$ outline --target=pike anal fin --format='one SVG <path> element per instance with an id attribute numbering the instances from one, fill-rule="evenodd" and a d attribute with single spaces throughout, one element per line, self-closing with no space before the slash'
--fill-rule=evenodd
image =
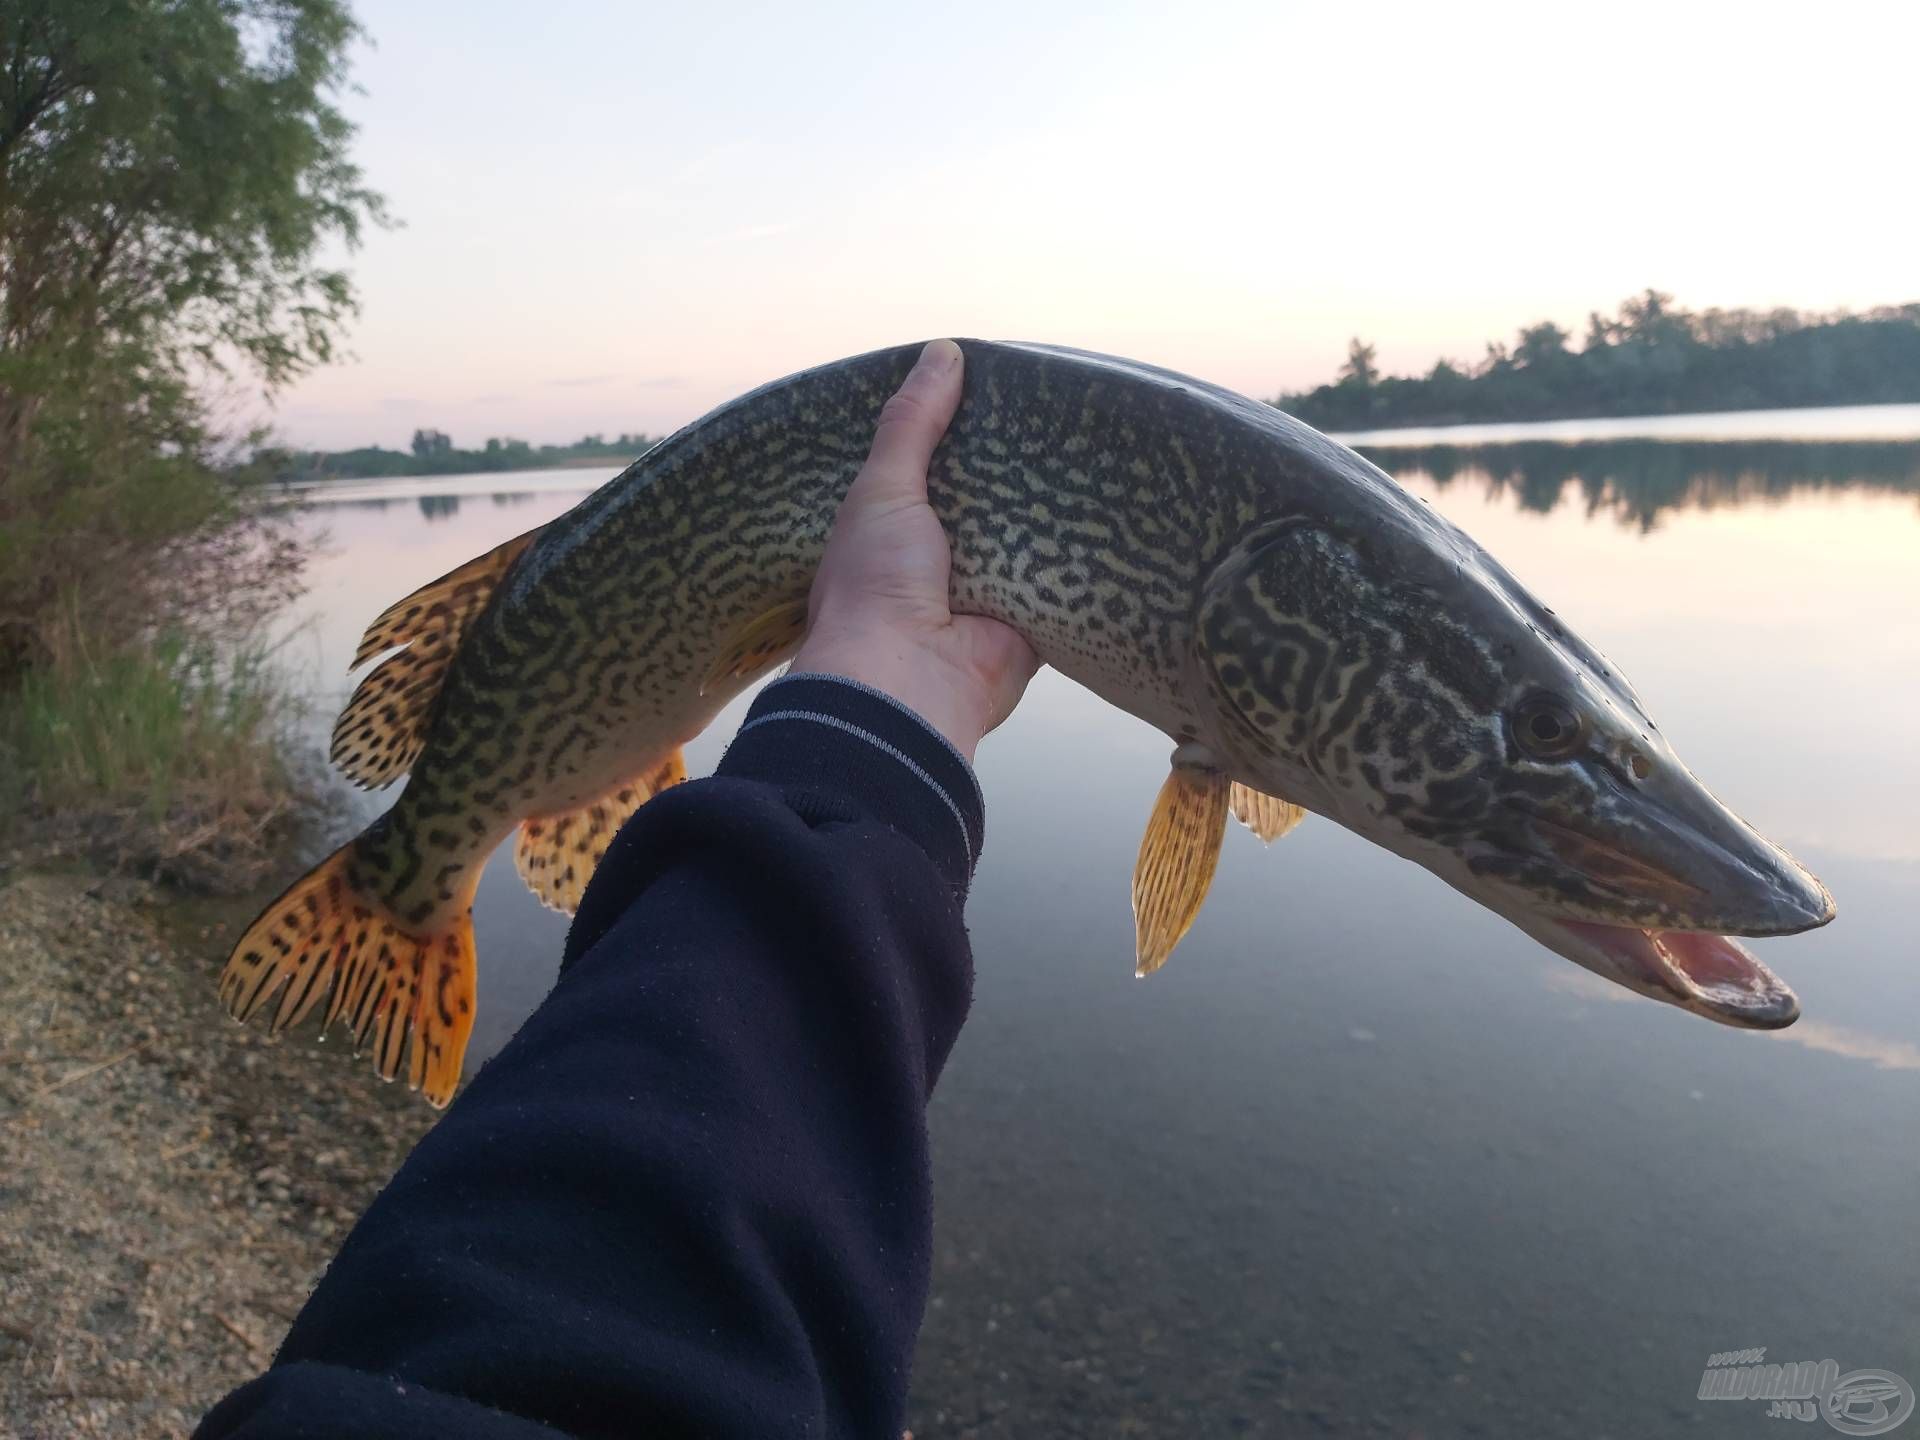
<path id="1" fill-rule="evenodd" d="M 1162 966 L 1197 917 L 1214 876 L 1228 815 L 1230 783 L 1223 771 L 1183 762 L 1179 754 L 1160 791 L 1139 850 L 1132 890 L 1136 930 L 1136 975 L 1145 977 Z"/>
<path id="2" fill-rule="evenodd" d="M 751 618 L 734 631 L 702 677 L 698 691 L 703 695 L 730 681 L 748 682 L 780 661 L 799 644 L 807 624 L 808 602 L 804 597 L 781 603 Z"/>
<path id="3" fill-rule="evenodd" d="M 525 820 L 517 832 L 514 854 L 516 869 L 533 894 L 545 905 L 569 914 L 576 912 L 591 876 L 622 824 L 647 800 L 688 778 L 682 751 L 677 747 L 648 773 L 622 784 L 573 811 Z"/>
<path id="4" fill-rule="evenodd" d="M 1229 803 L 1232 816 L 1265 843 L 1269 844 L 1284 836 L 1300 824 L 1308 812 L 1294 803 L 1235 782 L 1231 786 Z"/>

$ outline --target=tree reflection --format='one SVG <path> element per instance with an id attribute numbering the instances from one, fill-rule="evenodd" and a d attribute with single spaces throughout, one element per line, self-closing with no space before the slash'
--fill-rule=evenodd
<path id="1" fill-rule="evenodd" d="M 1407 479 L 1423 479 L 1444 490 L 1455 483 L 1480 485 L 1493 497 L 1512 496 L 1524 509 L 1552 511 L 1571 491 L 1582 499 L 1589 515 L 1605 512 L 1646 532 L 1665 511 L 1782 500 L 1806 492 L 1855 490 L 1920 495 L 1920 442 L 1688 442 L 1615 440 L 1575 442 L 1524 442 L 1469 446 L 1364 446 L 1360 452 L 1389 472 Z"/>

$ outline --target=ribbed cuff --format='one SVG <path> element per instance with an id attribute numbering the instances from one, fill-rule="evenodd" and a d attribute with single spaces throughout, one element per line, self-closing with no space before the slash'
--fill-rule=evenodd
<path id="1" fill-rule="evenodd" d="M 966 891 L 983 842 L 984 802 L 973 769 L 950 743 L 914 711 L 878 690 L 845 677 L 795 673 L 774 682 L 761 691 L 715 773 L 758 780 L 791 790 L 844 796 L 862 812 L 906 834 L 924 850 L 957 892 Z"/>

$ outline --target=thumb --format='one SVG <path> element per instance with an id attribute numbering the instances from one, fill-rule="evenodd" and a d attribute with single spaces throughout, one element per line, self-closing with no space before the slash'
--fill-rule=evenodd
<path id="1" fill-rule="evenodd" d="M 926 495 L 927 470 L 934 450 L 956 412 L 962 394 L 963 354 L 954 341 L 942 339 L 928 343 L 898 391 L 882 407 L 869 457 L 848 495 L 862 505 L 924 502 Z"/>

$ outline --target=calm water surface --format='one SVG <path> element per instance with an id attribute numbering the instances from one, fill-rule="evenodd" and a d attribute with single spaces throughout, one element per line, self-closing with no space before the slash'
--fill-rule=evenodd
<path id="1" fill-rule="evenodd" d="M 1746 1436 L 1807 1431 L 1764 1418 L 1765 1404 L 1695 1399 L 1709 1352 L 1765 1345 L 1769 1358 L 1890 1369 L 1920 1383 L 1920 968 L 1913 913 L 1920 893 L 1920 466 L 1743 487 L 1733 466 L 1643 486 L 1612 451 L 1606 478 L 1518 475 L 1471 461 L 1401 478 L 1473 534 L 1629 674 L 1679 751 L 1734 807 L 1806 861 L 1839 897 L 1840 920 L 1822 932 L 1756 946 L 1802 995 L 1805 1019 L 1778 1037 L 1734 1032 L 1597 982 L 1416 869 L 1315 818 L 1269 851 L 1235 828 L 1204 915 L 1163 973 L 1134 981 L 1128 883 L 1139 834 L 1165 770 L 1169 741 L 1050 674 L 980 753 L 989 837 L 968 912 L 978 968 L 974 1011 L 933 1106 L 938 1206 L 935 1294 L 916 1367 L 915 1435 Z M 327 540 L 290 654 L 313 671 L 327 719 L 349 692 L 344 668 L 365 621 L 411 587 L 569 507 L 606 474 L 570 471 L 331 487 L 309 495 L 308 522 Z M 494 1051 L 550 985 L 565 926 L 522 891 L 503 852 L 478 892 L 482 1003 L 475 1056 Z M 745 701 L 688 751 L 694 774 L 711 769 Z"/>
<path id="2" fill-rule="evenodd" d="M 1634 438 L 1721 440 L 1903 439 L 1920 441 L 1920 405 L 1909 404 L 1722 412 L 1408 428 L 1339 433 L 1334 437 L 1350 445 L 1416 445 L 1440 442 L 1462 445 L 1537 440 L 1565 441 Z"/>

